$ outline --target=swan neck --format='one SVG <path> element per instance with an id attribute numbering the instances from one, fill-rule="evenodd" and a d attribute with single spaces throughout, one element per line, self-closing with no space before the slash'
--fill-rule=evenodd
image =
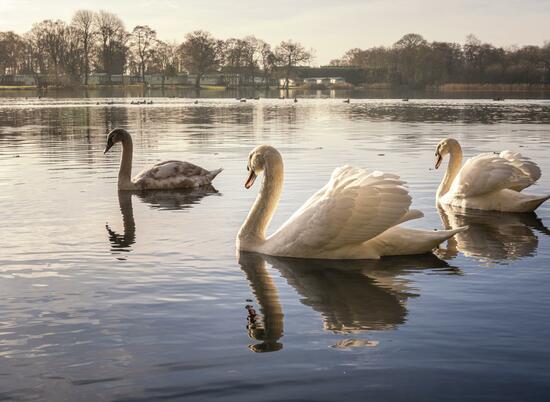
<path id="1" fill-rule="evenodd" d="M 119 188 L 125 188 L 129 187 L 132 183 L 131 179 L 132 169 L 133 147 L 133 143 L 130 135 L 125 135 L 122 140 L 122 153 L 120 166 L 118 178 Z"/>
<path id="2" fill-rule="evenodd" d="M 250 249 L 246 246 L 255 246 L 259 245 L 265 241 L 265 234 L 280 199 L 284 178 L 284 169 L 282 159 L 280 158 L 274 158 L 264 167 L 264 178 L 258 195 L 244 223 L 239 232 L 238 237 L 241 245 L 241 249 Z"/>
<path id="3" fill-rule="evenodd" d="M 442 181 L 439 186 L 437 194 L 437 198 L 444 196 L 449 190 L 454 180 L 458 174 L 461 168 L 462 164 L 462 151 L 459 145 L 451 148 L 450 153 L 450 157 L 446 172 Z"/>

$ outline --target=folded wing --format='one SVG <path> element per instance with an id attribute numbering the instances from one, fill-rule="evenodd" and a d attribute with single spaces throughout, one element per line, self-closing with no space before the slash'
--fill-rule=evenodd
<path id="1" fill-rule="evenodd" d="M 208 171 L 196 165 L 187 162 L 170 160 L 168 161 L 161 162 L 143 171 L 136 176 L 134 180 L 138 180 L 147 178 L 155 180 L 161 180 L 170 179 L 176 177 L 189 177 L 207 175 Z"/>
<path id="2" fill-rule="evenodd" d="M 468 160 L 464 165 L 453 183 L 451 190 L 457 197 L 471 197 L 505 189 L 520 191 L 531 185 L 539 179 L 541 174 L 540 170 L 536 164 L 518 153 L 514 153 L 510 151 L 504 151 L 499 154 L 493 153 L 487 153 L 481 154 Z"/>
<path id="3" fill-rule="evenodd" d="M 296 249 L 334 249 L 364 242 L 375 237 L 398 223 L 422 216 L 418 211 L 409 212 L 411 200 L 403 181 L 396 175 L 376 171 L 372 172 L 348 166 L 345 166 L 334 170 L 329 182 L 315 194 L 297 211 L 285 223 L 279 230 L 270 237 L 270 241 L 289 251 Z"/>

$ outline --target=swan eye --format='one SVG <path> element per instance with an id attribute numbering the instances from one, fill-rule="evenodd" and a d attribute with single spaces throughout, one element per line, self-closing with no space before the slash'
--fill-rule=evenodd
<path id="1" fill-rule="evenodd" d="M 250 171 L 250 168 L 247 164 L 247 169 L 246 167 L 247 171 Z"/>

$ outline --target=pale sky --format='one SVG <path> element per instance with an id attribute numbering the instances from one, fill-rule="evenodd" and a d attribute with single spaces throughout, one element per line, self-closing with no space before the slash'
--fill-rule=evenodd
<path id="1" fill-rule="evenodd" d="M 301 42 L 304 46 L 315 50 L 315 65 L 328 63 L 331 59 L 339 57 L 347 50 L 354 47 L 364 48 L 382 45 L 389 46 L 406 33 L 419 33 L 428 40 L 463 42 L 467 34 L 472 33 L 482 40 L 500 46 L 533 44 L 542 45 L 545 40 L 550 40 L 550 0 L 473 0 L 455 1 L 433 0 L 277 0 L 109 0 L 0 0 L 0 31 L 12 30 L 20 34 L 30 29 L 33 23 L 45 19 L 61 19 L 68 22 L 76 9 L 105 10 L 117 14 L 125 23 L 128 30 L 137 25 L 147 24 L 156 30 L 160 39 L 181 41 L 187 32 L 199 29 L 209 30 L 217 38 L 241 37 L 252 34 L 274 45 L 282 40 L 291 39 Z"/>

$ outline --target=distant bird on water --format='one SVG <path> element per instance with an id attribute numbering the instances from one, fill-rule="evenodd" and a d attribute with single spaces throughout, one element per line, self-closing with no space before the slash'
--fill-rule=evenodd
<path id="1" fill-rule="evenodd" d="M 348 97 L 347 99 L 342 102 L 344 103 L 348 103 L 349 104 L 350 103 L 350 99 Z"/>

